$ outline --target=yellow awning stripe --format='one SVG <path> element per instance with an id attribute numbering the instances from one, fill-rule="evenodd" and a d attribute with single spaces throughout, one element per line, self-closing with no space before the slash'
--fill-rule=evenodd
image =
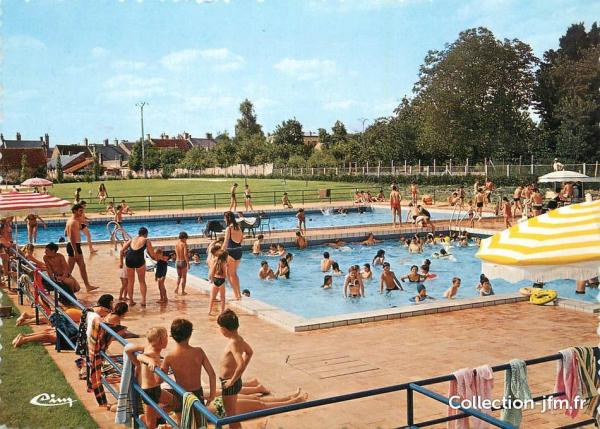
<path id="1" fill-rule="evenodd" d="M 582 241 L 575 243 L 564 243 L 552 245 L 542 245 L 528 246 L 520 244 L 504 242 L 500 243 L 500 235 L 494 235 L 487 250 L 491 250 L 498 249 L 519 252 L 524 255 L 529 255 L 552 251 L 572 249 L 596 248 L 600 251 L 600 243 L 598 240 L 588 241 Z"/>
<path id="2" fill-rule="evenodd" d="M 478 255 L 486 261 L 503 265 L 528 266 L 533 265 L 559 265 L 600 260 L 600 253 L 594 253 L 581 254 L 552 258 L 545 258 L 517 259 L 515 258 L 497 255 L 485 255 L 485 257 Z"/>

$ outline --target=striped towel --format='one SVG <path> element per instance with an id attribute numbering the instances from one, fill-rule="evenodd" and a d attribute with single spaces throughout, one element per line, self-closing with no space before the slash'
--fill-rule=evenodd
<path id="1" fill-rule="evenodd" d="M 132 416 L 132 401 L 131 403 L 132 391 L 131 378 L 133 375 L 133 366 L 126 352 L 123 352 L 123 364 L 119 391 L 117 399 L 117 410 L 114 423 L 130 425 Z"/>
<path id="2" fill-rule="evenodd" d="M 207 421 L 205 415 L 195 411 L 193 406 L 196 401 L 199 401 L 198 397 L 192 393 L 186 392 L 183 397 L 183 401 L 181 423 L 181 429 L 207 429 Z"/>
<path id="3" fill-rule="evenodd" d="M 600 397 L 597 389 L 600 387 L 600 380 L 598 376 L 598 367 L 597 360 L 594 355 L 594 349 L 591 347 L 576 347 L 573 349 L 576 356 L 579 369 L 581 392 L 582 398 L 586 400 L 585 408 L 585 412 L 597 418 L 598 418 L 596 411 L 600 402 Z"/>

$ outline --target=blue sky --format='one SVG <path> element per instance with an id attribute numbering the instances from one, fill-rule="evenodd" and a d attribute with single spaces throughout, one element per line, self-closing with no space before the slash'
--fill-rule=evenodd
<path id="1" fill-rule="evenodd" d="M 282 121 L 296 116 L 306 131 L 330 127 L 337 120 L 342 120 L 350 131 L 362 129 L 361 118 L 371 119 L 389 115 L 405 94 L 409 94 L 426 52 L 453 41 L 462 29 L 486 25 L 498 38 L 518 38 L 530 44 L 539 57 L 548 48 L 556 48 L 560 37 L 571 23 L 585 22 L 588 29 L 594 19 L 600 19 L 600 1 L 530 0 L 453 1 L 449 0 L 163 0 L 54 0 L 5 0 L 0 3 L 2 10 L 1 119 L 0 128 L 7 138 L 20 131 L 24 139 L 36 139 L 48 131 L 52 144 L 81 142 L 85 136 L 95 142 L 104 139 L 136 139 L 140 134 L 138 100 L 148 101 L 145 111 L 145 131 L 155 136 L 163 132 L 173 135 L 186 130 L 196 136 L 228 130 L 232 135 L 241 100 L 250 98 L 265 132 L 270 132 Z"/>

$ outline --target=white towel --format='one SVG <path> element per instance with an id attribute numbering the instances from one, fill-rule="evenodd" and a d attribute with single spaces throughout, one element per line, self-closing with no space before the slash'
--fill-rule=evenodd
<path id="1" fill-rule="evenodd" d="M 115 419 L 115 423 L 120 424 L 125 424 L 130 425 L 132 417 L 132 402 L 131 404 L 132 387 L 130 383 L 133 371 L 133 366 L 126 352 L 123 352 L 123 364 L 119 391 L 117 399 L 117 409 Z"/>
<path id="2" fill-rule="evenodd" d="M 90 335 L 91 337 L 93 323 L 94 319 L 99 318 L 101 317 L 96 313 L 92 311 L 89 311 L 87 315 L 87 321 L 86 336 L 87 336 L 89 340 Z"/>

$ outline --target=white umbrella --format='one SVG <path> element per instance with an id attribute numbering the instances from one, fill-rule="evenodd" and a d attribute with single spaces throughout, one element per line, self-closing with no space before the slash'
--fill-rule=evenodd
<path id="1" fill-rule="evenodd" d="M 572 171 L 566 171 L 555 171 L 539 177 L 538 180 L 539 183 L 574 182 L 600 182 L 600 177 L 590 177 L 584 174 Z"/>

